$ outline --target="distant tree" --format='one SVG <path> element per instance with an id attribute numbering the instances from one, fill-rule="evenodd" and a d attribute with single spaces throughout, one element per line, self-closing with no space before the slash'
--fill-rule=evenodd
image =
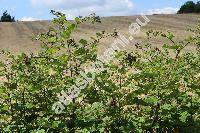
<path id="1" fill-rule="evenodd" d="M 15 18 L 10 15 L 7 11 L 8 10 L 6 10 L 1 17 L 0 22 L 15 22 Z"/>
<path id="2" fill-rule="evenodd" d="M 200 2 L 199 0 L 196 4 L 195 9 L 195 13 L 200 13 Z"/>
<path id="3" fill-rule="evenodd" d="M 183 5 L 181 7 L 179 11 L 177 12 L 181 14 L 184 13 L 194 13 L 195 11 L 196 4 L 192 1 L 189 1 L 187 2 Z"/>

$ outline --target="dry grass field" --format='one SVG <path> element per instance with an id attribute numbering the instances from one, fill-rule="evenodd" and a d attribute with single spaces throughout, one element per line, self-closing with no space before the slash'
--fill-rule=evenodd
<path id="1" fill-rule="evenodd" d="M 37 21 L 33 22 L 26 22 L 4 23 L 0 23 L 0 48 L 3 49 L 9 50 L 15 53 L 25 52 L 28 53 L 32 52 L 37 51 L 40 46 L 38 42 L 30 40 L 33 36 L 45 31 L 48 29 L 50 23 L 47 21 Z M 149 29 L 166 31 L 169 30 L 173 32 L 177 35 L 178 40 L 189 34 L 189 32 L 186 32 L 187 27 L 194 26 L 198 21 L 200 15 L 194 14 L 185 14 L 179 15 L 156 15 L 146 16 L 152 21 L 146 26 L 141 28 L 141 32 L 135 37 L 138 40 L 145 40 L 146 36 L 145 35 L 146 31 L 151 30 Z M 102 23 L 95 25 L 83 24 L 77 29 L 76 34 L 74 34 L 75 38 L 87 38 L 97 32 L 102 30 L 111 31 L 115 28 L 119 31 L 122 35 L 129 36 L 128 28 L 131 23 L 136 22 L 136 18 L 143 20 L 140 16 L 120 16 L 116 17 L 108 17 L 102 18 Z M 111 39 L 102 40 L 100 47 L 99 48 L 101 52 L 106 48 L 110 46 L 114 39 L 110 38 Z M 156 45 L 160 45 L 165 40 L 159 39 L 154 39 L 152 40 Z M 131 48 L 126 48 L 129 49 Z"/>

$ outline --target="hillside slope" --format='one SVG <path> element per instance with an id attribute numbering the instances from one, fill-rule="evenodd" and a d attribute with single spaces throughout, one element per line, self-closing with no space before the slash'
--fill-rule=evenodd
<path id="1" fill-rule="evenodd" d="M 10 50 L 15 53 L 24 52 L 30 52 L 37 51 L 39 47 L 39 43 L 30 39 L 34 36 L 38 34 L 47 30 L 50 23 L 47 21 L 37 21 L 35 22 L 26 22 L 4 23 L 0 23 L 0 48 L 3 49 Z M 200 15 L 194 14 L 182 14 L 176 15 L 178 14 L 174 15 L 155 15 L 149 16 L 147 17 L 151 20 L 150 22 L 147 26 L 143 27 L 142 26 L 142 30 L 135 38 L 139 40 L 144 40 L 145 38 L 145 32 L 151 29 L 158 30 L 162 30 L 166 31 L 169 30 L 175 32 L 178 36 L 177 40 L 188 34 L 190 33 L 186 32 L 187 27 L 196 25 L 200 16 Z M 128 28 L 131 23 L 136 22 L 136 18 L 142 18 L 139 16 L 123 16 L 119 17 L 110 17 L 102 18 L 102 23 L 100 24 L 94 25 L 96 26 L 85 24 L 81 25 L 76 32 L 75 37 L 88 37 L 94 33 L 98 31 L 104 30 L 111 31 L 115 28 L 122 34 L 126 36 L 128 36 Z M 102 41 L 101 46 L 103 46 L 99 49 L 103 49 L 110 46 L 113 40 L 111 39 L 107 39 Z M 159 44 L 163 42 L 163 40 L 152 40 Z"/>

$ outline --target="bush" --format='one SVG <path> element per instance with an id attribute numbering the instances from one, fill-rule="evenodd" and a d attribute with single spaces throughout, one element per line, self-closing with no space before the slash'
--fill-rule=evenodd
<path id="1" fill-rule="evenodd" d="M 200 13 L 200 1 L 198 1 L 195 7 L 195 11 L 196 13 Z"/>
<path id="2" fill-rule="evenodd" d="M 179 11 L 177 12 L 180 13 L 194 13 L 195 9 L 195 3 L 193 1 L 189 1 L 187 2 L 183 5 L 181 7 Z"/>
<path id="3" fill-rule="evenodd" d="M 162 37 L 170 40 L 173 44 L 164 44 L 162 49 L 155 48 L 150 44 L 136 45 L 134 51 L 130 53 L 123 51 L 116 51 L 113 58 L 109 63 L 101 62 L 97 57 L 97 47 L 101 38 L 112 37 L 116 37 L 116 32 L 110 33 L 103 31 L 96 34 L 90 41 L 83 39 L 78 41 L 73 39 L 71 35 L 80 24 L 86 21 L 94 23 L 100 22 L 100 18 L 93 15 L 83 18 L 77 17 L 74 22 L 67 21 L 65 15 L 59 12 L 51 11 L 57 18 L 53 20 L 54 28 L 50 28 L 47 33 L 39 35 L 37 39 L 42 42 L 41 52 L 29 55 L 25 54 L 14 56 L 10 52 L 2 51 L 2 54 L 8 56 L 6 62 L 1 62 L 0 110 L 0 132 L 29 132 L 33 133 L 40 132 L 75 132 L 79 133 L 100 132 L 161 132 L 170 132 L 178 129 L 182 127 L 199 127 L 200 121 L 200 94 L 200 66 L 200 41 L 199 37 L 200 33 L 200 23 L 196 28 L 191 30 L 195 34 L 180 42 L 174 42 L 174 36 L 171 32 L 165 33 L 154 31 L 147 32 L 148 37 Z M 79 95 L 70 99 L 67 93 L 71 86 L 75 85 L 78 81 L 80 87 L 86 87 L 81 89 Z M 54 106 L 57 101 L 64 102 L 60 103 L 65 107 L 62 112 L 56 114 Z M 84 68 L 97 63 L 102 64 L 103 68 L 101 70 L 98 65 L 94 65 L 97 71 L 91 71 L 87 72 Z M 181 52 L 185 47 L 192 44 L 196 44 L 196 51 Z M 86 85 L 80 84 L 84 82 L 80 80 L 82 76 L 95 79 L 88 82 Z"/>
<path id="4" fill-rule="evenodd" d="M 15 22 L 15 21 L 14 17 L 10 17 L 12 16 L 6 12 L 8 11 L 5 11 L 1 17 L 0 23 L 1 22 Z"/>
<path id="5" fill-rule="evenodd" d="M 187 2 L 183 5 L 181 7 L 179 11 L 177 12 L 181 14 L 186 13 L 199 13 L 200 11 L 200 2 L 199 0 L 196 4 L 192 1 L 189 1 Z"/>

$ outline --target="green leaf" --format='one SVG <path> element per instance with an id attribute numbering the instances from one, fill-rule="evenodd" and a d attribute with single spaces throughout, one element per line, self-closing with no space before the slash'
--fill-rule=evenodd
<path id="1" fill-rule="evenodd" d="M 174 44 L 176 45 L 170 46 L 171 49 L 176 50 L 180 49 L 181 47 L 182 46 L 178 44 Z"/>
<path id="2" fill-rule="evenodd" d="M 76 26 L 75 24 L 71 24 L 68 28 L 68 29 L 70 32 L 74 31 L 74 30 Z"/>
<path id="3" fill-rule="evenodd" d="M 186 111 L 181 113 L 179 118 L 181 122 L 186 122 L 188 116 L 190 116 L 190 114 Z"/>
<path id="4" fill-rule="evenodd" d="M 70 37 L 70 33 L 67 29 L 65 32 L 64 30 L 61 34 L 61 37 L 68 39 Z"/>
<path id="5" fill-rule="evenodd" d="M 139 117 L 139 121 L 140 123 L 144 123 L 145 121 L 145 117 Z"/>
<path id="6" fill-rule="evenodd" d="M 45 130 L 44 129 L 41 129 L 33 131 L 30 133 L 45 133 Z"/>
<path id="7" fill-rule="evenodd" d="M 168 44 L 164 44 L 162 47 L 162 48 L 167 49 L 170 47 Z"/>
<path id="8" fill-rule="evenodd" d="M 168 37 L 169 39 L 173 39 L 175 36 L 172 34 L 174 33 L 168 32 Z"/>
<path id="9" fill-rule="evenodd" d="M 97 38 L 98 37 L 101 37 L 102 35 L 102 33 L 96 33 Z"/>
<path id="10" fill-rule="evenodd" d="M 78 25 L 81 21 L 82 20 L 78 17 L 77 18 L 76 16 L 75 21 Z"/>
<path id="11" fill-rule="evenodd" d="M 80 55 L 82 55 L 86 53 L 86 50 L 84 48 L 80 48 L 76 50 L 75 53 L 75 54 L 79 56 Z"/>
<path id="12" fill-rule="evenodd" d="M 50 37 L 48 38 L 48 42 L 53 43 L 57 42 L 56 41 L 56 36 L 52 37 Z"/>
<path id="13" fill-rule="evenodd" d="M 56 49 L 52 47 L 53 48 L 49 48 L 46 52 L 49 54 L 54 54 L 58 51 Z"/>
<path id="14" fill-rule="evenodd" d="M 6 65 L 2 62 L 0 62 L 0 67 L 4 67 Z"/>
<path id="15" fill-rule="evenodd" d="M 61 122 L 59 121 L 53 121 L 52 126 L 53 128 L 57 128 Z"/>
<path id="16" fill-rule="evenodd" d="M 79 42 L 83 45 L 87 44 L 87 41 L 83 39 L 82 38 Z"/>
<path id="17" fill-rule="evenodd" d="M 155 104 L 159 101 L 158 100 L 155 96 L 151 96 L 147 97 L 144 101 L 150 104 Z"/>
<path id="18" fill-rule="evenodd" d="M 161 106 L 162 109 L 167 110 L 171 110 L 172 106 L 169 104 L 165 104 Z"/>
<path id="19" fill-rule="evenodd" d="M 26 103 L 26 107 L 29 108 L 29 109 L 34 107 L 35 106 L 31 103 Z"/>

